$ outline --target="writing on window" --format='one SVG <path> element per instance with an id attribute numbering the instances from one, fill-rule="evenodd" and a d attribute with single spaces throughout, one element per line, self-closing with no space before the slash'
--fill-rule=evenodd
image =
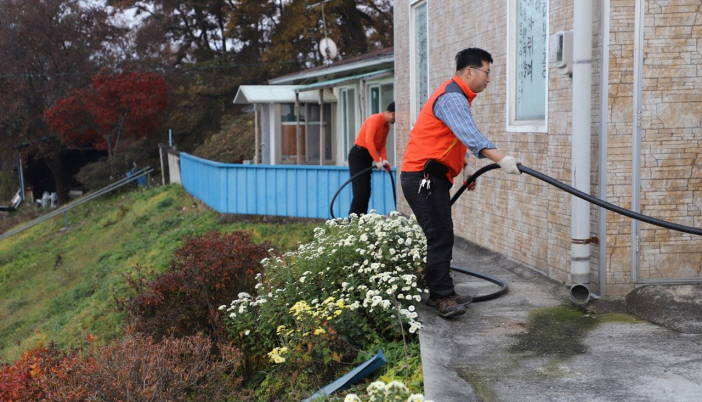
<path id="1" fill-rule="evenodd" d="M 544 120 L 546 113 L 547 46 L 547 31 L 548 27 L 547 0 L 518 0 L 517 11 L 516 86 L 516 120 Z"/>

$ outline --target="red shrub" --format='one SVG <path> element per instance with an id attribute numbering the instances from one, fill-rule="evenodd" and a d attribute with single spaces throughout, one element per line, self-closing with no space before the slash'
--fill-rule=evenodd
<path id="1" fill-rule="evenodd" d="M 81 356 L 78 349 L 70 352 L 62 352 L 53 347 L 39 346 L 27 352 L 16 362 L 12 365 L 6 365 L 0 368 L 0 401 L 9 402 L 63 401 L 67 402 L 76 401 L 83 401 L 88 396 L 88 392 L 85 388 L 87 374 L 94 369 L 93 359 Z"/>
<path id="2" fill-rule="evenodd" d="M 229 400 L 246 401 L 246 397 L 240 386 L 241 379 L 234 376 L 241 359 L 240 352 L 228 344 L 217 344 L 218 355 L 212 354 L 213 345 L 211 340 L 200 335 L 177 338 L 165 338 L 157 343 L 148 335 L 133 334 L 100 350 L 101 354 L 95 357 L 97 369 L 91 372 L 88 382 L 89 392 L 96 400 L 107 401 L 136 401 L 203 402 Z"/>
<path id="3" fill-rule="evenodd" d="M 211 231 L 200 237 L 186 237 L 183 246 L 174 252 L 174 256 L 168 271 L 158 275 L 152 281 L 147 278 L 151 275 L 138 266 L 136 276 L 127 279 L 129 284 L 136 292 L 136 296 L 121 303 L 128 313 L 129 322 L 137 331 L 152 334 L 157 340 L 168 335 L 180 336 L 193 335 L 200 332 L 216 338 L 221 332 L 221 322 L 218 309 L 220 305 L 229 304 L 240 292 L 255 293 L 256 275 L 263 272 L 261 260 L 268 256 L 268 251 L 272 246 L 268 243 L 257 245 L 252 242 L 247 232 L 239 231 L 228 234 Z"/>
<path id="4" fill-rule="evenodd" d="M 101 401 L 206 402 L 225 400 L 248 401 L 248 393 L 240 388 L 241 379 L 234 376 L 241 360 L 240 352 L 229 344 L 219 344 L 215 348 L 211 340 L 200 335 L 177 338 L 165 338 L 158 343 L 146 335 L 132 334 L 110 345 L 85 352 L 78 350 L 63 353 L 54 348 L 38 347 L 28 352 L 15 364 L 0 367 L 0 402 L 75 402 L 92 400 Z M 213 348 L 218 350 L 217 354 L 212 353 Z"/>

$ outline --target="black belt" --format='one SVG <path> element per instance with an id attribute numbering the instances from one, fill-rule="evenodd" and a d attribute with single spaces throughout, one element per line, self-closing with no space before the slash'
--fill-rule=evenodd
<path id="1" fill-rule="evenodd" d="M 446 175 L 449 171 L 448 167 L 432 159 L 426 161 L 424 168 L 424 172 L 433 175 L 441 177 L 446 177 Z"/>

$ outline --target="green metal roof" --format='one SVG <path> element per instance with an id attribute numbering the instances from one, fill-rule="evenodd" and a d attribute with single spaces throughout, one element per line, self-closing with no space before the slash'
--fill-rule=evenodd
<path id="1" fill-rule="evenodd" d="M 394 69 L 385 69 L 356 75 L 334 79 L 301 86 L 298 86 L 295 90 L 295 92 L 303 92 L 320 89 L 324 89 L 338 86 L 345 83 L 357 81 L 364 79 L 386 75 L 390 75 L 393 74 Z"/>

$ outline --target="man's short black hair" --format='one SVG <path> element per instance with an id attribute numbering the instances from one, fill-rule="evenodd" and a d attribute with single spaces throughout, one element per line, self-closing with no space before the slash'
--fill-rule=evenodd
<path id="1" fill-rule="evenodd" d="M 474 67 L 478 68 L 482 67 L 484 61 L 485 62 L 493 63 L 492 57 L 490 53 L 482 49 L 478 48 L 467 48 L 457 53 L 455 57 L 456 63 L 456 71 L 462 70 L 466 67 Z"/>
<path id="2" fill-rule="evenodd" d="M 387 106 L 386 111 L 391 112 L 395 112 L 395 102 L 393 101 Z"/>

